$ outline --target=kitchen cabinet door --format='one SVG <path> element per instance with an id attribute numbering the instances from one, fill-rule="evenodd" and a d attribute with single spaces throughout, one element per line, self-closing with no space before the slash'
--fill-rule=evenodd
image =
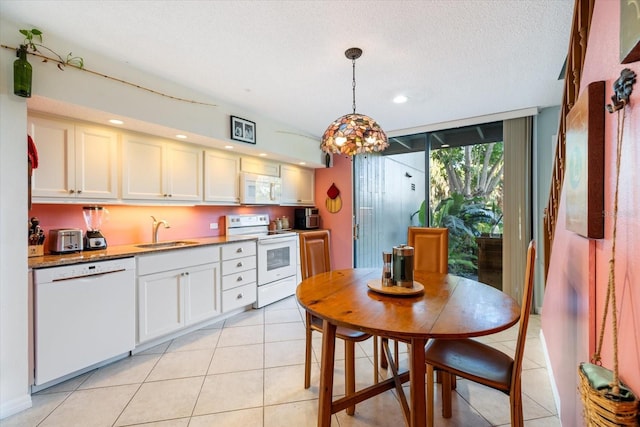
<path id="1" fill-rule="evenodd" d="M 244 172 L 253 173 L 261 175 L 280 176 L 280 167 L 278 163 L 273 162 L 265 160 L 255 157 L 241 157 L 241 171 Z"/>
<path id="2" fill-rule="evenodd" d="M 240 195 L 239 178 L 240 160 L 239 156 L 220 151 L 210 150 L 206 150 L 204 154 L 204 200 L 207 202 L 212 202 L 229 205 L 239 205 Z"/>
<path id="3" fill-rule="evenodd" d="M 313 169 L 308 169 L 286 164 L 281 165 L 282 190 L 281 205 L 312 206 L 315 204 L 314 197 L 314 178 L 315 174 Z"/>
<path id="4" fill-rule="evenodd" d="M 118 196 L 118 133 L 96 126 L 77 125 L 63 120 L 29 116 L 29 133 L 34 140 L 38 152 L 39 162 L 38 168 L 34 169 L 32 183 L 32 195 L 36 198 L 58 198 L 115 200 Z"/>
<path id="5" fill-rule="evenodd" d="M 127 135 L 123 136 L 122 171 L 122 198 L 127 199 L 152 200 L 164 200 L 166 194 L 164 190 L 165 173 L 164 169 L 165 157 L 165 147 L 164 142 L 138 135 Z"/>
<path id="6" fill-rule="evenodd" d="M 177 201 L 202 201 L 202 149 L 186 144 L 176 144 L 163 140 L 137 135 L 125 135 L 123 139 L 122 174 L 122 199 Z"/>
<path id="7" fill-rule="evenodd" d="M 182 278 L 184 283 L 185 299 L 185 324 L 188 325 L 211 318 L 221 313 L 220 263 L 214 263 L 196 267 L 190 268 Z"/>
<path id="8" fill-rule="evenodd" d="M 143 342 L 175 331 L 185 326 L 185 316 L 183 307 L 182 284 L 184 271 L 170 271 L 138 277 L 138 342 Z"/>
<path id="9" fill-rule="evenodd" d="M 203 201 L 203 193 L 202 189 L 203 185 L 203 149 L 186 144 L 176 144 L 168 143 L 166 146 L 167 153 L 165 166 L 166 170 L 166 193 L 170 200 L 185 201 Z"/>
<path id="10" fill-rule="evenodd" d="M 92 126 L 76 125 L 75 130 L 75 193 L 78 198 L 105 199 L 116 199 L 118 195 L 118 134 L 107 129 Z"/>
<path id="11" fill-rule="evenodd" d="M 73 123 L 36 117 L 28 117 L 29 134 L 33 139 L 37 149 L 39 161 L 38 168 L 33 170 L 32 185 L 32 197 L 61 198 L 74 197 L 75 177 L 75 145 L 74 140 L 75 136 Z"/>

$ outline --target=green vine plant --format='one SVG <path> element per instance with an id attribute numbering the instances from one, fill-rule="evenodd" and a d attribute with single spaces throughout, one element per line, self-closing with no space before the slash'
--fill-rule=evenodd
<path id="1" fill-rule="evenodd" d="M 35 28 L 30 30 L 22 29 L 18 30 L 25 38 L 22 45 L 21 44 L 20 49 L 29 49 L 34 53 L 42 53 L 38 48 L 46 50 L 56 56 L 58 60 L 54 59 L 57 63 L 57 67 L 62 71 L 67 64 L 79 68 L 84 68 L 84 62 L 83 57 L 75 56 L 70 52 L 65 59 L 56 52 L 46 46 L 43 45 L 42 32 Z M 48 62 L 48 58 L 42 55 L 38 55 L 43 57 L 43 62 Z"/>

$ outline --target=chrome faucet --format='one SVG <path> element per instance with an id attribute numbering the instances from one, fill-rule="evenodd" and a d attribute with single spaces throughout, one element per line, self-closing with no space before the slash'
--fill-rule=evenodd
<path id="1" fill-rule="evenodd" d="M 152 230 L 152 243 L 157 243 L 158 241 L 158 230 L 160 225 L 163 225 L 165 229 L 166 228 L 170 228 L 170 227 L 169 223 L 165 220 L 161 220 L 159 221 L 153 216 L 150 217 L 153 219 Z"/>

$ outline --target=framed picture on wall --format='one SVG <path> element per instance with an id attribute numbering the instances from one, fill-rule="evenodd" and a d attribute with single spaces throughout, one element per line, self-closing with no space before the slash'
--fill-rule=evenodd
<path id="1" fill-rule="evenodd" d="M 603 81 L 590 83 L 583 91 L 576 103 L 567 116 L 566 133 L 566 168 L 564 180 L 564 191 L 566 195 L 566 225 L 567 229 L 587 238 L 599 239 L 604 237 L 604 217 L 606 213 L 604 209 L 604 111 L 605 85 Z"/>
<path id="2" fill-rule="evenodd" d="M 234 116 L 231 116 L 231 139 L 253 144 L 256 144 L 256 126 L 254 122 Z"/>

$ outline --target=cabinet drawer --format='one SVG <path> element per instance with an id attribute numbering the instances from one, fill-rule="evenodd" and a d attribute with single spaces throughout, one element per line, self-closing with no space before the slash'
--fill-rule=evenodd
<path id="1" fill-rule="evenodd" d="M 158 272 L 184 268 L 199 265 L 211 263 L 219 261 L 220 253 L 218 247 L 212 245 L 202 247 L 181 249 L 145 255 L 141 255 L 137 257 L 138 271 L 139 276 Z"/>
<path id="2" fill-rule="evenodd" d="M 223 312 L 228 312 L 241 307 L 254 303 L 256 300 L 256 283 L 252 283 L 234 289 L 223 291 L 222 302 L 222 308 Z"/>
<path id="3" fill-rule="evenodd" d="M 222 265 L 222 274 L 225 275 L 237 273 L 244 271 L 250 270 L 256 268 L 256 263 L 257 259 L 254 255 L 250 257 L 239 258 L 231 260 L 224 261 Z"/>
<path id="4" fill-rule="evenodd" d="M 228 275 L 224 275 L 222 279 L 222 289 L 227 290 L 250 283 L 256 282 L 256 269 L 254 269 L 233 274 Z"/>
<path id="5" fill-rule="evenodd" d="M 222 258 L 224 261 L 243 257 L 251 256 L 256 254 L 256 241 L 249 241 L 247 242 L 243 242 L 228 244 L 222 246 Z"/>

